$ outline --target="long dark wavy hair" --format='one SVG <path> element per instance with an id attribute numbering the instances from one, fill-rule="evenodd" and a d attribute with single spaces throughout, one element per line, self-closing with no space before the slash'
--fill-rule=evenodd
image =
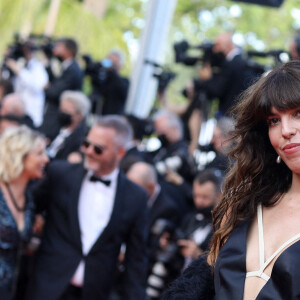
<path id="1" fill-rule="evenodd" d="M 270 206 L 277 202 L 280 198 L 290 187 L 292 179 L 292 173 L 284 163 L 276 164 L 277 154 L 269 141 L 267 118 L 271 113 L 272 106 L 281 111 L 300 107 L 300 61 L 291 61 L 274 69 L 266 76 L 260 79 L 243 93 L 232 112 L 236 122 L 232 137 L 236 141 L 236 145 L 229 155 L 233 159 L 234 163 L 225 178 L 222 198 L 213 213 L 214 234 L 208 259 L 210 264 L 214 265 L 220 250 L 237 223 L 243 220 L 252 219 L 256 214 L 257 205 L 261 203 L 265 206 Z"/>

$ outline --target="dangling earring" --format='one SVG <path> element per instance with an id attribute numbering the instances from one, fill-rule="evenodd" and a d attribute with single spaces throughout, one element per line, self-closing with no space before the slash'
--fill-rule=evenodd
<path id="1" fill-rule="evenodd" d="M 276 163 L 279 164 L 281 163 L 281 157 L 279 155 L 276 160 Z"/>

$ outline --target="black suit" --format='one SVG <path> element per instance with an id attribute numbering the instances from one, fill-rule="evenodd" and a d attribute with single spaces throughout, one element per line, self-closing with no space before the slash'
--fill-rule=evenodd
<path id="1" fill-rule="evenodd" d="M 64 70 L 60 77 L 53 80 L 50 85 L 45 91 L 46 105 L 46 110 L 43 123 L 39 129 L 51 140 L 58 134 L 60 127 L 58 120 L 58 113 L 59 99 L 61 94 L 66 90 L 81 90 L 82 86 L 83 78 L 83 73 L 78 64 L 74 59 L 71 64 Z"/>
<path id="2" fill-rule="evenodd" d="M 85 137 L 88 130 L 84 119 L 75 130 L 67 137 L 63 143 L 62 147 L 60 148 L 54 158 L 55 159 L 67 159 L 69 154 L 73 152 L 78 152 L 80 149 L 81 144 Z"/>
<path id="3" fill-rule="evenodd" d="M 126 77 L 121 77 L 116 71 L 110 70 L 107 75 L 107 79 L 103 85 L 103 87 L 101 90 L 104 100 L 102 111 L 102 115 L 115 114 L 123 114 L 124 112 L 125 104 L 129 87 L 129 81 Z"/>
<path id="4" fill-rule="evenodd" d="M 219 111 L 224 115 L 228 114 L 231 108 L 235 102 L 238 95 L 253 83 L 255 75 L 247 65 L 246 60 L 239 54 L 235 56 L 229 61 L 225 61 L 218 73 L 214 74 L 212 78 L 206 81 L 195 80 L 195 89 L 198 91 L 205 91 L 209 99 L 219 98 Z"/>
<path id="5" fill-rule="evenodd" d="M 175 203 L 166 194 L 161 191 L 160 191 L 151 207 L 150 208 L 149 219 L 150 229 L 157 219 L 166 219 L 174 223 L 174 224 L 178 223 L 179 219 L 179 210 Z"/>
<path id="6" fill-rule="evenodd" d="M 47 176 L 36 190 L 37 206 L 41 203 L 47 204 L 47 216 L 42 243 L 38 255 L 35 275 L 33 282 L 33 293 L 32 300 L 58 300 L 68 285 L 80 261 L 84 258 L 85 264 L 85 273 L 82 300 L 104 300 L 108 299 L 116 268 L 117 260 L 122 242 L 127 244 L 125 261 L 127 274 L 123 293 L 124 299 L 140 300 L 144 298 L 144 289 L 146 270 L 147 211 L 146 207 L 147 195 L 143 190 L 131 182 L 121 173 L 119 174 L 114 205 L 110 221 L 87 255 L 83 258 L 78 215 L 78 200 L 82 181 L 86 172 L 81 165 L 58 161 L 52 163 L 48 169 Z"/>
<path id="7" fill-rule="evenodd" d="M 169 158 L 175 157 L 179 157 L 180 161 L 180 165 L 176 168 L 171 166 L 168 166 L 170 169 L 176 172 L 181 176 L 188 182 L 192 182 L 194 175 L 194 168 L 192 160 L 188 150 L 187 144 L 185 140 L 180 140 L 172 144 L 170 144 L 165 147 L 160 148 L 151 161 L 155 164 L 157 170 L 159 171 L 158 167 L 160 162 L 166 163 Z M 166 194 L 168 194 L 172 200 L 178 207 L 182 214 L 186 213 L 190 208 L 187 202 L 186 196 L 182 191 L 181 187 L 170 182 L 165 179 L 165 174 L 158 173 L 158 179 L 159 183 Z"/>

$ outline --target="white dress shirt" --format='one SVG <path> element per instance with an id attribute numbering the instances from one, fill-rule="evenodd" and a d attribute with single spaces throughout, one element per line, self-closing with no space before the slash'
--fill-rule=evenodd
<path id="1" fill-rule="evenodd" d="M 44 67 L 41 62 L 34 58 L 33 58 L 28 61 L 27 66 L 22 69 L 18 75 L 14 78 L 14 84 L 15 92 L 20 95 L 25 104 L 25 109 L 27 114 L 32 118 L 33 122 L 36 127 L 40 126 L 43 120 L 43 113 L 45 101 L 44 87 L 48 82 L 48 75 Z"/>
<path id="2" fill-rule="evenodd" d="M 232 49 L 228 54 L 227 53 L 226 60 L 229 61 L 233 60 L 234 57 L 241 54 L 242 53 L 241 49 L 236 47 L 237 48 Z"/>
<path id="3" fill-rule="evenodd" d="M 98 238 L 102 233 L 109 221 L 112 213 L 117 185 L 117 180 L 119 172 L 119 169 L 116 169 L 110 174 L 101 178 L 112 181 L 109 186 L 107 186 L 101 182 L 91 182 L 89 179 L 93 172 L 88 172 L 83 181 L 79 197 L 78 210 L 78 214 L 80 229 L 83 255 L 87 255 Z M 76 271 L 71 280 L 72 285 L 82 286 L 84 282 L 84 275 L 85 265 L 83 259 L 79 264 Z"/>

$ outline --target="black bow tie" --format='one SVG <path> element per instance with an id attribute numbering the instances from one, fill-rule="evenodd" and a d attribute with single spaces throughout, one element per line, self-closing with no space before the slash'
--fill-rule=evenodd
<path id="1" fill-rule="evenodd" d="M 103 179 L 100 177 L 94 174 L 88 179 L 92 182 L 97 182 L 97 181 L 101 182 L 107 186 L 110 186 L 111 182 L 112 181 Z"/>

